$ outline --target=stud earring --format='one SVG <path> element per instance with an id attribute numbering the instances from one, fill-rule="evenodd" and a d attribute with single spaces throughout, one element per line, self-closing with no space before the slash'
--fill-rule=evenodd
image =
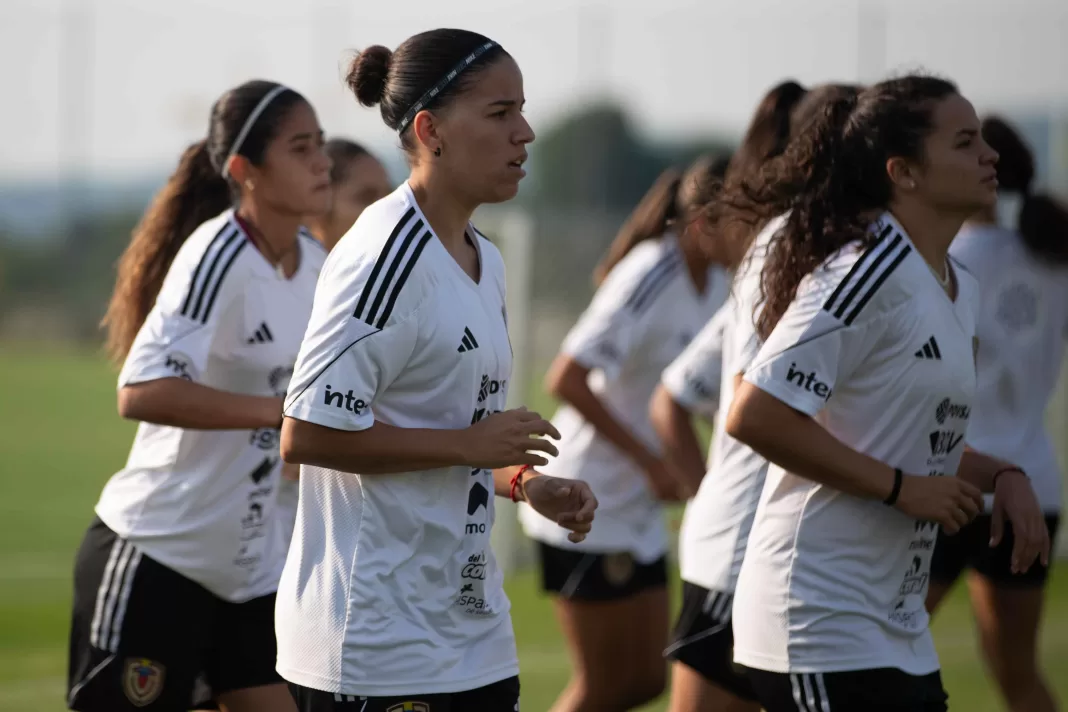
<path id="1" fill-rule="evenodd" d="M 437 157 L 441 157 L 442 151 L 440 147 L 436 147 L 434 151 L 434 155 Z"/>

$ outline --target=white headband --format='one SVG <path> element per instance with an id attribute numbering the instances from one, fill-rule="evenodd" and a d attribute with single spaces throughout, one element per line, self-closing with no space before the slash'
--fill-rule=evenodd
<path id="1" fill-rule="evenodd" d="M 249 115 L 237 136 L 225 159 L 222 169 L 221 174 L 224 179 L 229 177 L 229 162 L 231 158 L 237 155 L 248 134 L 254 126 L 259 117 L 272 101 L 279 95 L 289 89 L 283 85 L 278 85 L 264 96 Z"/>

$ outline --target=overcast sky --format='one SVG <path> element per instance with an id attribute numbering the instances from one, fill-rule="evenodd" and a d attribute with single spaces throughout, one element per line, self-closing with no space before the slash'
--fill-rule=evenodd
<path id="1" fill-rule="evenodd" d="M 805 82 L 870 79 L 891 71 L 921 66 L 951 76 L 980 107 L 1068 110 L 1068 2 L 1053 0 L 659 0 L 398 0 L 386 3 L 355 0 L 0 0 L 0 84 L 3 94 L 0 176 L 53 175 L 65 158 L 99 172 L 118 174 L 169 167 L 184 144 L 204 134 L 210 102 L 228 87 L 255 76 L 286 82 L 313 100 L 327 133 L 347 135 L 384 149 L 396 143 L 375 112 L 358 107 L 340 82 L 343 52 L 376 43 L 394 46 L 414 32 L 445 25 L 477 30 L 501 42 L 517 59 L 525 75 L 529 116 L 536 130 L 548 127 L 560 114 L 592 97 L 608 95 L 624 102 L 642 129 L 656 135 L 739 131 L 762 92 L 787 75 Z"/>

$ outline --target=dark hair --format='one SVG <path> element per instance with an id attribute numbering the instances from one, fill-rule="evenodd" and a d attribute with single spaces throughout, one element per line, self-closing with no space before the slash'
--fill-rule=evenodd
<path id="1" fill-rule="evenodd" d="M 794 80 L 787 80 L 773 87 L 762 99 L 756 109 L 740 145 L 731 158 L 728 176 L 752 174 L 770 158 L 784 151 L 791 134 L 791 116 L 793 108 L 806 94 L 806 89 Z"/>
<path id="2" fill-rule="evenodd" d="M 773 88 L 758 105 L 742 143 L 732 159 L 724 184 L 714 195 L 727 195 L 740 191 L 742 186 L 755 182 L 767 162 L 785 151 L 791 137 L 796 136 L 800 128 L 810 121 L 815 111 L 831 94 L 829 87 L 837 87 L 841 85 L 823 85 L 810 91 L 793 81 L 786 81 Z M 710 200 L 705 207 L 707 225 L 724 247 L 729 267 L 739 267 L 752 240 L 769 219 L 747 213 L 739 201 L 728 201 L 717 204 L 718 200 Z"/>
<path id="3" fill-rule="evenodd" d="M 348 174 L 348 170 L 351 162 L 360 157 L 369 154 L 366 148 L 355 142 L 345 139 L 335 138 L 326 142 L 324 149 L 332 164 L 330 174 L 330 183 L 335 186 L 344 181 Z"/>
<path id="4" fill-rule="evenodd" d="M 800 281 L 846 244 L 857 241 L 867 244 L 876 238 L 868 229 L 877 212 L 888 208 L 893 188 L 885 167 L 891 156 L 924 161 L 924 141 L 933 129 L 933 113 L 937 102 L 959 92 L 953 83 L 934 77 L 911 75 L 877 84 L 855 96 L 847 92 L 826 104 L 780 157 L 772 158 L 755 179 L 722 194 L 719 203 L 731 206 L 720 214 L 744 214 L 764 222 L 788 212 L 785 224 L 771 240 L 761 279 L 762 307 L 756 318 L 757 334 L 766 339 L 794 298 Z"/>
<path id="5" fill-rule="evenodd" d="M 116 282 L 102 325 L 107 330 L 106 347 L 109 356 L 118 363 L 125 359 L 136 335 L 154 304 L 167 272 L 180 247 L 199 225 L 227 209 L 240 194 L 240 187 L 231 179 L 224 179 L 221 173 L 247 120 L 263 99 L 279 85 L 272 82 L 257 80 L 245 83 L 226 92 L 212 106 L 207 138 L 191 145 L 184 152 L 175 171 L 154 198 L 134 230 L 129 244 L 118 261 Z M 261 164 L 268 145 L 277 134 L 280 124 L 293 105 L 306 100 L 296 92 L 285 88 L 263 108 L 235 152 L 255 165 Z"/>
<path id="6" fill-rule="evenodd" d="M 1020 194 L 1023 200 L 1016 227 L 1024 243 L 1036 256 L 1060 264 L 1068 264 L 1068 209 L 1049 196 L 1032 194 L 1031 190 L 1035 172 L 1033 153 L 1023 139 L 1007 122 L 994 115 L 983 120 L 981 130 L 983 138 L 1000 155 L 996 166 L 999 185 L 1002 192 Z"/>
<path id="7" fill-rule="evenodd" d="M 416 34 L 404 41 L 393 51 L 381 45 L 374 45 L 358 53 L 351 62 L 345 81 L 360 104 L 369 107 L 379 105 L 384 123 L 393 130 L 401 129 L 401 123 L 407 113 L 432 89 L 471 54 L 490 41 L 483 35 L 466 30 L 442 28 Z M 422 108 L 430 110 L 445 106 L 468 87 L 482 70 L 507 54 L 499 45 L 494 45 L 475 59 L 425 103 Z M 401 146 L 409 152 L 414 148 L 408 124 L 401 131 Z"/>
<path id="8" fill-rule="evenodd" d="M 653 184 L 619 230 L 604 257 L 593 271 L 594 286 L 599 286 L 611 270 L 638 244 L 646 240 L 662 236 L 675 222 L 688 220 L 691 214 L 709 200 L 722 183 L 728 164 L 728 159 L 704 154 L 693 162 L 684 174 L 673 168 L 664 171 Z"/>

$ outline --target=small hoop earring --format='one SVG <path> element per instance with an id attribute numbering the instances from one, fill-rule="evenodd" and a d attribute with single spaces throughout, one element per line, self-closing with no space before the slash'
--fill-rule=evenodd
<path id="1" fill-rule="evenodd" d="M 440 157 L 442 153 L 441 147 L 437 147 L 434 151 L 434 156 L 436 157 Z"/>

